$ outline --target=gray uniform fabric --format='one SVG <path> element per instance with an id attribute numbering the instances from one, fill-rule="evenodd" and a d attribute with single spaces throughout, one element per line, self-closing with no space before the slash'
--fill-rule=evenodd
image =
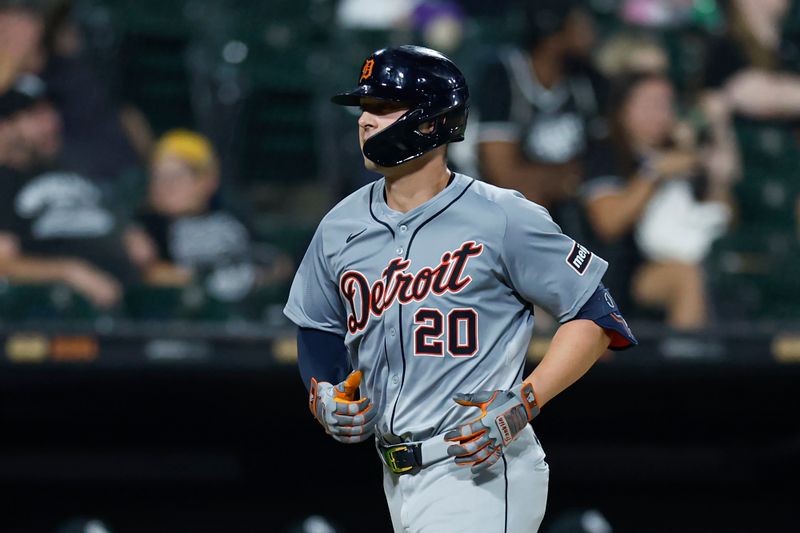
<path id="1" fill-rule="evenodd" d="M 297 272 L 284 313 L 297 325 L 344 335 L 352 367 L 364 373 L 360 394 L 370 397 L 379 415 L 376 433 L 421 441 L 474 418 L 476 413 L 453 402 L 453 393 L 508 389 L 520 383 L 534 321 L 532 304 L 536 303 L 563 322 L 573 317 L 596 289 L 608 264 L 563 234 L 544 208 L 525 199 L 521 194 L 456 174 L 450 184 L 431 200 L 404 214 L 388 208 L 384 196 L 384 178 L 367 185 L 345 198 L 324 217 Z"/>
<path id="2" fill-rule="evenodd" d="M 536 533 L 543 519 L 548 494 L 549 466 L 529 424 L 505 450 L 503 456 L 494 467 L 475 476 L 470 470 L 451 461 L 443 461 L 422 470 L 414 475 L 394 476 L 384 467 L 383 484 L 394 532 L 399 533 L 463 533 L 467 532 L 506 533 Z"/>

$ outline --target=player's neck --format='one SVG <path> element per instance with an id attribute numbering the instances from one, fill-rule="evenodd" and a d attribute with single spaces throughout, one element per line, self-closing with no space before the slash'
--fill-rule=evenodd
<path id="1" fill-rule="evenodd" d="M 451 172 L 447 167 L 445 158 L 437 157 L 426 162 L 422 165 L 407 172 L 390 175 L 386 174 L 385 185 L 385 198 L 388 206 L 393 210 L 405 213 L 428 201 L 446 188 L 451 177 Z"/>

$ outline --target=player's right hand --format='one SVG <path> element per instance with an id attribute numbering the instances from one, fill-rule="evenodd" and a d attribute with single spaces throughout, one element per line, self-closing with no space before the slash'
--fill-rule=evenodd
<path id="1" fill-rule="evenodd" d="M 366 397 L 356 400 L 355 396 L 361 381 L 362 374 L 359 370 L 355 370 L 342 382 L 335 386 L 328 382 L 318 382 L 312 377 L 309 393 L 309 408 L 314 416 L 335 440 L 345 443 L 355 443 L 364 441 L 372 435 L 377 422 L 376 411 L 371 401 Z"/>

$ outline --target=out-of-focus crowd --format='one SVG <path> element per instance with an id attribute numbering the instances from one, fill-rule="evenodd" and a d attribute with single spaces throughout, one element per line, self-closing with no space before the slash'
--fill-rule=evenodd
<path id="1" fill-rule="evenodd" d="M 483 54 L 471 82 L 473 97 L 467 143 L 452 148 L 450 158 L 463 170 L 499 186 L 515 189 L 546 207 L 564 231 L 582 241 L 612 264 L 604 280 L 628 315 L 661 319 L 674 330 L 699 330 L 713 324 L 720 312 L 730 318 L 741 318 L 732 307 L 745 306 L 748 295 L 734 284 L 722 298 L 709 287 L 708 263 L 728 261 L 715 271 L 752 272 L 787 288 L 793 283 L 783 273 L 800 268 L 796 261 L 800 230 L 800 53 L 798 6 L 790 0 L 735 0 L 702 2 L 690 0 L 624 0 L 605 2 L 567 0 L 492 3 L 492 9 L 507 9 L 514 13 L 513 36 Z M 407 2 L 420 38 L 466 58 L 474 51 L 458 43 L 469 30 L 469 14 L 486 11 L 486 5 L 470 2 Z M 346 11 L 350 25 L 398 25 L 396 13 L 378 22 L 355 8 Z M 728 253 L 718 244 L 730 236 L 735 248 L 754 236 L 765 244 L 745 253 Z M 674 36 L 691 43 L 691 53 L 675 49 Z M 599 24 L 597 12 L 611 13 L 613 21 Z"/>
<path id="2" fill-rule="evenodd" d="M 154 139 L 146 117 L 134 107 L 118 105 L 107 83 L 94 72 L 85 56 L 80 32 L 70 17 L 71 2 L 11 2 L 0 3 L 0 276 L 15 285 L 64 285 L 99 310 L 120 310 L 127 289 L 135 286 L 182 287 L 196 283 L 204 293 L 225 302 L 241 300 L 259 288 L 287 282 L 293 271 L 292 259 L 277 248 L 254 240 L 247 222 L 220 206 L 220 164 L 214 147 L 206 136 L 184 129 L 173 129 Z M 139 196 L 133 203 L 129 195 Z"/>
<path id="3" fill-rule="evenodd" d="M 763 195 L 767 205 L 790 204 L 789 215 L 776 223 L 797 242 L 800 213 L 800 174 L 784 169 L 762 188 L 772 160 L 753 164 L 735 126 L 769 125 L 769 144 L 800 172 L 800 38 L 787 30 L 799 15 L 791 0 L 622 0 L 603 3 L 607 12 L 613 3 L 613 28 L 600 32 L 594 2 L 551 0 L 493 2 L 491 11 L 484 2 L 441 0 L 390 2 L 392 9 L 365 8 L 356 0 L 334 2 L 340 29 L 384 29 L 412 22 L 415 43 L 431 46 L 471 64 L 472 103 L 467 142 L 451 147 L 453 167 L 495 184 L 518 190 L 547 208 L 562 228 L 613 264 L 605 280 L 627 315 L 654 316 L 677 330 L 698 330 L 712 323 L 716 312 L 705 269 L 719 241 L 732 233 L 759 233 L 763 214 L 752 196 Z M 119 310 L 130 287 L 198 287 L 217 301 L 240 301 L 260 289 L 286 286 L 297 258 L 257 238 L 245 217 L 227 208 L 245 199 L 222 202 L 220 157 L 208 137 L 192 130 L 172 129 L 156 137 L 148 126 L 150 118 L 133 106 L 120 104 L 112 88 L 93 68 L 69 1 L 0 0 L 0 274 L 11 285 L 56 284 L 66 286 L 98 309 Z M 696 33 L 700 75 L 688 80 L 675 75 L 684 62 L 664 38 L 664 29 L 679 27 L 713 11 L 720 19 Z M 513 36 L 472 55 L 461 39 L 470 19 L 503 10 L 516 24 Z M 349 168 L 342 194 L 372 176 L 350 177 L 358 173 Z"/>
<path id="4" fill-rule="evenodd" d="M 523 45 L 501 51 L 479 81 L 477 107 L 480 117 L 476 140 L 483 179 L 524 192 L 527 197 L 547 206 L 563 228 L 585 240 L 613 265 L 605 280 L 625 309 L 661 312 L 669 326 L 683 331 L 707 327 L 714 315 L 703 267 L 717 240 L 738 224 L 759 222 L 740 218 L 735 189 L 740 181 L 752 178 L 743 173 L 742 157 L 733 124 L 736 119 L 785 122 L 780 126 L 793 135 L 794 151 L 799 155 L 800 75 L 790 72 L 788 59 L 783 55 L 781 30 L 792 6 L 789 0 L 731 0 L 723 5 L 724 21 L 716 35 L 707 35 L 703 41 L 705 62 L 692 86 L 676 87 L 670 55 L 652 26 L 665 24 L 696 7 L 694 2 L 620 2 L 620 16 L 640 29 L 621 29 L 600 42 L 588 11 L 578 2 L 547 0 L 529 3 Z M 799 202 L 797 182 L 785 186 L 792 203 Z"/>

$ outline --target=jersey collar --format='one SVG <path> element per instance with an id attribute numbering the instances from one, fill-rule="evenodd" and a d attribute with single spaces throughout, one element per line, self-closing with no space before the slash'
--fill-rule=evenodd
<path id="1" fill-rule="evenodd" d="M 455 172 L 454 177 L 444 189 L 428 201 L 405 213 L 400 212 L 390 208 L 387 204 L 384 197 L 385 181 L 383 177 L 373 183 L 372 206 L 373 213 L 383 222 L 387 222 L 391 225 L 400 223 L 409 224 L 424 220 L 430 215 L 436 212 L 458 196 L 474 179 Z"/>

